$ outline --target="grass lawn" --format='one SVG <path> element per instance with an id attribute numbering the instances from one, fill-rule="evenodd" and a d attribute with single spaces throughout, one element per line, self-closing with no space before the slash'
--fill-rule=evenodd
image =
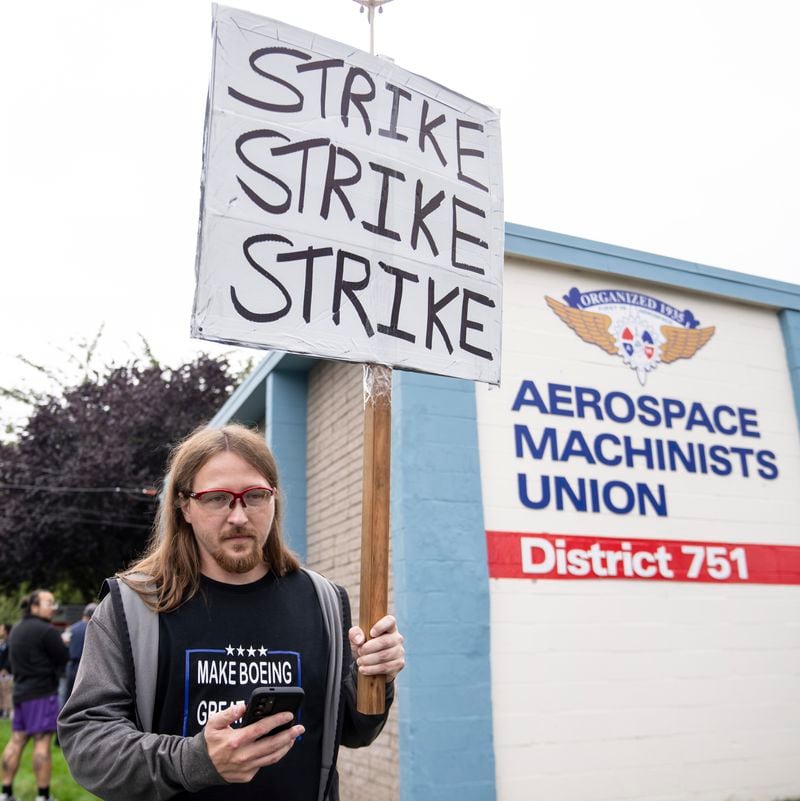
<path id="1" fill-rule="evenodd" d="M 60 749 L 54 745 L 52 749 L 53 767 L 51 786 L 51 796 L 60 801 L 92 801 L 97 797 L 89 793 L 75 783 L 70 774 Z M 36 783 L 31 767 L 31 757 L 33 743 L 31 739 L 24 750 L 20 767 L 14 782 L 14 796 L 20 801 L 33 801 L 36 795 Z M 11 730 L 10 720 L 2 719 L 0 723 L 0 749 L 3 749 L 10 738 Z"/>

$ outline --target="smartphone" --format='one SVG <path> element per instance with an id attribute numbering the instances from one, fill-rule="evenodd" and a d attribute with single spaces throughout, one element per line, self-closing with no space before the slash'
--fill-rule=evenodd
<path id="1" fill-rule="evenodd" d="M 297 723 L 297 717 L 304 698 L 304 692 L 301 687 L 290 686 L 286 687 L 259 687 L 253 690 L 242 719 L 242 726 L 247 726 L 265 717 L 287 711 L 292 712 L 294 716 L 293 720 L 272 730 L 267 736 L 271 736 L 289 728 Z"/>

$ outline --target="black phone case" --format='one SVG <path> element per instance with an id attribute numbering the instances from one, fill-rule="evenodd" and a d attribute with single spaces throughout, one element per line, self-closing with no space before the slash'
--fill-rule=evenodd
<path id="1" fill-rule="evenodd" d="M 290 722 L 273 729 L 267 736 L 271 736 L 287 729 L 296 723 L 299 710 L 304 698 L 304 690 L 299 687 L 260 687 L 253 690 L 244 715 L 242 719 L 242 726 L 247 726 L 265 717 L 287 711 L 294 713 L 294 719 Z"/>

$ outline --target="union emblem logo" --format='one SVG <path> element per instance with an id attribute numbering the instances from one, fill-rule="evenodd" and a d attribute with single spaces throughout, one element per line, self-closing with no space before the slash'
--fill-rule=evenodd
<path id="1" fill-rule="evenodd" d="M 641 385 L 645 385 L 647 374 L 661 363 L 668 364 L 682 358 L 692 358 L 699 349 L 709 341 L 715 332 L 715 327 L 700 328 L 700 323 L 689 309 L 680 310 L 661 300 L 640 293 L 624 290 L 601 290 L 582 293 L 574 286 L 568 294 L 563 296 L 564 304 L 546 295 L 545 300 L 554 313 L 584 341 L 596 345 L 611 355 L 619 356 L 636 374 Z"/>

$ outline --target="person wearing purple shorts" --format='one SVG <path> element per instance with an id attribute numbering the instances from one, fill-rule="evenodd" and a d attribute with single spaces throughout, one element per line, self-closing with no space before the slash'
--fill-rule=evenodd
<path id="1" fill-rule="evenodd" d="M 59 634 L 50 622 L 57 608 L 53 593 L 40 588 L 24 597 L 21 603 L 24 617 L 12 630 L 9 642 L 9 657 L 14 678 L 12 736 L 2 754 L 2 788 L 0 792 L 0 801 L 14 801 L 12 785 L 19 766 L 23 749 L 31 737 L 34 741 L 32 762 L 37 784 L 36 801 L 45 801 L 50 798 L 49 791 L 51 772 L 51 738 L 55 731 L 59 707 L 57 694 L 59 675 L 68 661 L 68 651 Z"/>

